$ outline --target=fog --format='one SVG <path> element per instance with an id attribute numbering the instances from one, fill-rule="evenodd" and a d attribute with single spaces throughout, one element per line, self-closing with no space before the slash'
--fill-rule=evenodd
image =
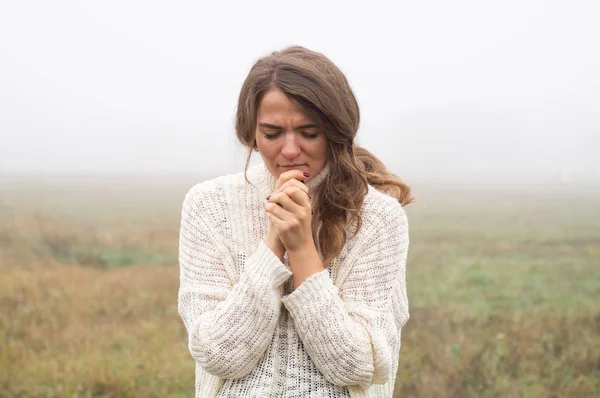
<path id="1" fill-rule="evenodd" d="M 219 174 L 242 170 L 245 152 L 235 140 L 233 121 L 240 86 L 256 58 L 295 43 L 326 54 L 346 73 L 361 106 L 361 126 L 356 140 L 406 180 L 466 178 L 600 180 L 600 4 L 596 1 L 505 1 L 333 2 L 317 1 L 289 2 L 114 1 L 0 1 L 0 173 Z"/>

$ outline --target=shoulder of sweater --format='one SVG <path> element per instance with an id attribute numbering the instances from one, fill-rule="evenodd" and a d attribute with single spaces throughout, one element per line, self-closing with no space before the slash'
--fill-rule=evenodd
<path id="1" fill-rule="evenodd" d="M 220 213 L 219 209 L 224 201 L 229 191 L 245 183 L 244 172 L 226 174 L 197 183 L 188 190 L 184 198 L 182 212 L 187 214 L 192 213 L 195 218 L 208 219 L 210 224 L 212 224 L 219 221 L 214 217 Z"/>
<path id="2" fill-rule="evenodd" d="M 219 176 L 200 182 L 191 187 L 185 196 L 198 196 L 205 197 L 217 195 L 220 195 L 228 189 L 236 187 L 245 184 L 244 172 L 239 172 L 235 173 L 232 173 Z"/>
<path id="3" fill-rule="evenodd" d="M 407 224 L 406 212 L 397 199 L 369 185 L 367 194 L 364 201 L 362 211 L 363 222 L 371 225 L 383 227 L 388 226 L 392 223 L 398 223 Z"/>

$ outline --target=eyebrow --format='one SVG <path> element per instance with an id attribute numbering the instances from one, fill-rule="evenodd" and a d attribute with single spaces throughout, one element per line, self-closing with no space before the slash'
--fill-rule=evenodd
<path id="1" fill-rule="evenodd" d="M 259 123 L 259 126 L 271 129 L 281 130 L 284 129 L 280 126 L 275 125 L 267 123 Z M 315 124 L 310 123 L 312 124 L 307 124 L 299 126 L 295 129 L 303 129 L 314 128 L 319 127 Z"/>

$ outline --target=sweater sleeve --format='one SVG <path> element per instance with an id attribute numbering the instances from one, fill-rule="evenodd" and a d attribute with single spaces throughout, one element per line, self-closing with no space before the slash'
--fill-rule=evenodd
<path id="1" fill-rule="evenodd" d="M 404 210 L 399 206 L 395 206 L 364 240 L 351 251 L 355 258 L 350 260 L 350 269 L 340 289 L 333 284 L 327 269 L 312 275 L 307 279 L 292 293 L 281 299 L 294 319 L 298 333 L 308 354 L 325 378 L 334 385 L 351 387 L 364 390 L 372 384 L 384 384 L 392 378 L 393 361 L 397 360 L 400 347 L 401 328 L 409 318 L 405 279 L 405 268 L 408 246 L 408 227 Z"/>
<path id="2" fill-rule="evenodd" d="M 237 283 L 232 284 L 229 270 L 233 265 L 233 260 L 223 245 L 209 219 L 210 209 L 206 202 L 206 196 L 190 190 L 183 203 L 179 241 L 180 284 L 178 295 L 178 310 L 187 330 L 190 354 L 209 373 L 222 378 L 240 378 L 250 373 L 262 358 L 274 333 L 281 307 L 279 286 L 291 276 L 291 272 L 261 240 L 256 250 L 246 258 Z"/>

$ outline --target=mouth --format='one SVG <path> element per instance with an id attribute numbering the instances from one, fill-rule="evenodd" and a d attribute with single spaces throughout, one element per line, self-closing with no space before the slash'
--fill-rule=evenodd
<path id="1" fill-rule="evenodd" d="M 285 168 L 294 168 L 303 167 L 307 165 L 305 164 L 294 164 L 290 165 L 280 165 L 280 167 Z"/>

